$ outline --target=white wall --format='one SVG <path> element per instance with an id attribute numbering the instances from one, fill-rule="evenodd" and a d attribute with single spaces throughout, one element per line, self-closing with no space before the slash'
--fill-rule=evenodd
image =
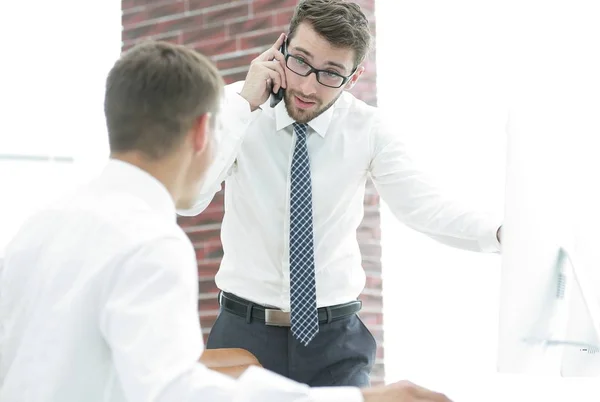
<path id="1" fill-rule="evenodd" d="M 496 213 L 503 214 L 506 127 L 509 108 L 515 93 L 514 72 L 520 69 L 515 46 L 525 53 L 530 50 L 519 46 L 520 34 L 536 37 L 536 11 L 545 12 L 542 3 L 529 5 L 529 21 L 518 21 L 521 32 L 514 32 L 523 2 L 466 0 L 392 1 L 376 2 L 377 35 L 378 97 L 380 107 L 397 120 L 398 130 L 406 136 L 416 156 L 443 184 L 446 190 L 472 204 L 474 208 L 486 208 Z M 469 253 L 441 245 L 399 224 L 384 204 L 382 208 L 382 229 L 386 382 L 405 378 L 446 392 L 458 401 L 598 401 L 600 389 L 592 380 L 565 380 L 496 374 L 500 256 Z M 568 23 L 578 24 L 576 17 Z"/>
<path id="2" fill-rule="evenodd" d="M 74 0 L 32 1 L 4 2 L 0 7 L 0 15 L 7 16 L 0 25 L 0 36 L 5 39 L 2 52 L 0 101 L 3 105 L 0 120 L 0 185 L 2 189 L 0 200 L 0 252 L 26 216 L 76 182 L 86 178 L 98 171 L 108 154 L 108 146 L 102 107 L 105 76 L 120 53 L 121 43 L 121 0 L 107 0 L 82 3 Z"/>

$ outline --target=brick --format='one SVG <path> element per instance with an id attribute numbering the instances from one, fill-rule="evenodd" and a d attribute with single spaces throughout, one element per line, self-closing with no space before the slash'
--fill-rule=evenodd
<path id="1" fill-rule="evenodd" d="M 125 52 L 129 50 L 133 47 L 134 47 L 135 44 L 133 43 L 126 43 L 128 44 L 123 44 L 121 51 L 124 52 Z"/>
<path id="2" fill-rule="evenodd" d="M 198 275 L 201 277 L 213 276 L 214 277 L 217 273 L 219 269 L 220 265 L 220 260 L 213 260 L 211 261 L 202 261 L 198 263 Z"/>
<path id="3" fill-rule="evenodd" d="M 365 195 L 364 204 L 367 205 L 379 205 L 379 196 L 376 194 L 367 194 Z"/>
<path id="4" fill-rule="evenodd" d="M 201 325 L 202 328 L 211 329 L 213 327 L 218 315 L 216 314 L 212 314 L 214 315 L 205 316 L 201 317 L 200 321 Z"/>
<path id="5" fill-rule="evenodd" d="M 382 325 L 383 323 L 383 315 L 382 313 L 361 312 L 360 317 L 364 324 L 368 327 L 378 327 Z"/>
<path id="6" fill-rule="evenodd" d="M 201 250 L 204 256 L 201 260 L 208 259 L 221 259 L 222 255 L 222 245 L 220 239 L 212 239 L 197 245 L 196 248 L 197 250 Z"/>
<path id="7" fill-rule="evenodd" d="M 365 209 L 363 221 L 365 225 L 372 226 L 379 226 L 380 222 L 380 217 L 379 210 L 376 205 L 367 205 Z"/>
<path id="8" fill-rule="evenodd" d="M 382 295 L 376 295 L 378 296 L 362 293 L 359 298 L 363 303 L 364 314 L 375 311 L 381 311 L 382 303 Z"/>
<path id="9" fill-rule="evenodd" d="M 244 80 L 247 74 L 247 72 L 240 72 L 238 73 L 230 74 L 223 76 L 223 78 L 226 84 L 228 84 Z"/>
<path id="10" fill-rule="evenodd" d="M 122 0 L 122 10 L 127 10 L 133 8 L 149 6 L 153 5 L 154 4 L 158 2 L 155 0 Z"/>
<path id="11" fill-rule="evenodd" d="M 223 4 L 223 2 L 219 0 L 189 0 L 188 2 L 190 11 L 200 10 L 218 5 Z"/>
<path id="12" fill-rule="evenodd" d="M 284 10 L 280 10 L 276 13 L 275 13 L 273 17 L 274 21 L 273 22 L 274 26 L 283 26 L 288 27 L 294 12 L 294 8 Z"/>
<path id="13" fill-rule="evenodd" d="M 371 377 L 374 378 L 379 378 L 383 379 L 385 375 L 385 372 L 383 364 L 374 364 L 373 368 L 371 372 Z M 381 383 L 381 379 L 380 382 L 378 383 Z"/>
<path id="14" fill-rule="evenodd" d="M 383 331 L 382 327 L 379 327 L 375 328 L 369 328 L 378 345 L 383 344 Z"/>
<path id="15" fill-rule="evenodd" d="M 380 273 L 381 271 L 381 264 L 379 260 L 374 261 L 366 259 L 363 258 L 362 265 L 365 271 L 369 272 L 369 273 L 373 272 L 374 273 Z"/>
<path id="16" fill-rule="evenodd" d="M 198 275 L 203 277 L 206 276 L 212 276 L 216 275 L 220 265 L 220 261 L 216 260 L 212 260 L 214 261 L 202 261 L 198 263 Z"/>
<path id="17" fill-rule="evenodd" d="M 371 179 L 368 179 L 367 181 L 365 194 L 370 195 L 378 195 L 377 192 L 377 191 Z M 360 94 L 358 94 L 359 96 L 359 100 L 360 98 Z"/>
<path id="18" fill-rule="evenodd" d="M 361 85 L 357 85 L 351 92 L 356 95 L 360 95 L 361 100 L 362 100 L 368 104 L 374 105 L 373 104 L 373 102 L 377 99 L 377 95 L 375 91 L 371 90 L 371 86 Z"/>
<path id="19" fill-rule="evenodd" d="M 199 281 L 199 285 L 200 293 L 218 293 L 218 290 L 215 283 L 214 278 L 210 278 L 212 279 L 203 280 Z"/>
<path id="20" fill-rule="evenodd" d="M 193 15 L 179 18 L 175 18 L 133 28 L 123 30 L 123 39 L 130 40 L 139 39 L 145 37 L 151 37 L 176 31 L 181 31 L 185 29 L 190 29 L 194 27 L 198 27 L 202 25 L 202 15 Z"/>
<path id="21" fill-rule="evenodd" d="M 380 273 L 381 269 L 381 265 L 380 258 L 375 256 L 363 255 L 362 258 L 362 262 L 363 266 L 367 266 L 369 264 L 373 264 L 374 266 L 378 266 L 378 268 L 377 268 Z"/>
<path id="22" fill-rule="evenodd" d="M 121 22 L 123 27 L 128 27 L 136 25 L 147 20 L 148 16 L 146 12 L 144 11 L 136 11 L 126 14 L 124 13 L 122 16 L 122 20 Z"/>
<path id="23" fill-rule="evenodd" d="M 153 36 L 140 38 L 136 40 L 124 40 L 125 45 L 123 50 L 126 50 L 137 44 L 144 42 L 146 40 L 150 39 L 163 41 L 176 44 L 181 44 L 181 34 L 178 32 L 172 32 L 170 33 L 160 34 Z"/>
<path id="24" fill-rule="evenodd" d="M 198 301 L 198 305 L 199 305 L 202 311 L 218 311 L 219 307 L 219 305 L 217 299 L 217 294 L 214 294 L 214 297 L 206 298 L 204 298 Z M 204 318 L 203 316 L 202 319 Z"/>
<path id="25" fill-rule="evenodd" d="M 220 54 L 232 52 L 237 49 L 237 44 L 235 39 L 227 39 L 223 40 L 195 43 L 193 46 L 194 48 L 202 53 L 207 56 L 214 56 Z"/>
<path id="26" fill-rule="evenodd" d="M 209 11 L 204 14 L 204 22 L 207 24 L 214 24 L 218 22 L 223 22 L 241 17 L 249 16 L 249 6 L 246 4 L 241 4 L 239 5 L 234 5 L 227 8 L 219 9 L 213 11 Z"/>
<path id="27" fill-rule="evenodd" d="M 372 17 L 368 17 L 369 19 L 369 28 L 372 35 L 375 35 L 376 29 L 375 17 L 373 15 Z"/>
<path id="28" fill-rule="evenodd" d="M 179 0 L 179 1 L 163 3 L 156 5 L 144 7 L 138 11 L 128 12 L 124 12 L 122 18 L 122 24 L 124 28 L 131 27 L 141 23 L 148 23 L 149 21 L 167 16 L 182 14 L 185 12 L 185 5 L 183 1 Z"/>
<path id="29" fill-rule="evenodd" d="M 220 240 L 220 225 L 217 227 L 212 227 L 200 226 L 198 230 L 192 231 L 187 233 L 188 237 L 194 246 L 201 245 L 205 243 L 210 241 L 214 242 Z"/>
<path id="30" fill-rule="evenodd" d="M 182 216 L 178 217 L 178 221 L 182 227 L 187 228 L 191 228 L 195 229 L 198 225 L 216 223 L 220 223 L 222 216 L 223 211 L 222 206 L 218 204 L 213 206 L 212 204 L 199 214 L 192 216 Z"/>
<path id="31" fill-rule="evenodd" d="M 250 54 L 240 56 L 223 59 L 216 61 L 216 65 L 219 70 L 225 70 L 240 67 L 245 67 L 249 66 L 252 61 L 260 54 L 259 52 L 249 53 Z"/>
<path id="32" fill-rule="evenodd" d="M 361 243 L 373 241 L 379 241 L 381 238 L 381 227 L 369 227 L 362 224 L 357 232 L 358 239 Z"/>
<path id="33" fill-rule="evenodd" d="M 376 84 L 369 82 L 366 80 L 359 80 L 358 82 L 352 90 L 351 92 L 353 93 L 360 94 L 361 98 L 365 101 L 365 96 L 371 97 L 376 96 L 377 93 L 376 88 Z"/>
<path id="34" fill-rule="evenodd" d="M 357 231 L 357 239 L 359 243 L 362 243 L 368 241 L 375 238 L 375 235 L 370 228 L 359 227 Z"/>
<path id="35" fill-rule="evenodd" d="M 188 44 L 200 42 L 204 42 L 222 40 L 226 39 L 226 28 L 223 24 L 210 27 L 204 27 L 186 31 L 182 35 L 182 39 L 183 43 Z"/>
<path id="36" fill-rule="evenodd" d="M 220 223 L 222 219 L 222 216 L 224 209 L 223 205 L 224 199 L 222 191 L 219 191 L 215 196 L 212 201 L 209 205 L 201 214 L 189 217 L 185 216 L 178 216 L 177 220 L 181 227 L 194 227 L 207 222 L 213 222 Z M 207 221 L 208 216 L 213 216 L 212 218 Z M 220 212 L 221 216 L 217 216 Z"/>
<path id="37" fill-rule="evenodd" d="M 220 242 L 209 241 L 195 247 L 197 261 L 202 261 L 208 259 L 221 259 L 223 256 L 223 250 Z"/>
<path id="38" fill-rule="evenodd" d="M 254 14 L 258 14 L 266 11 L 270 11 L 282 9 L 287 8 L 292 8 L 296 6 L 299 0 L 254 0 L 251 4 L 251 9 Z"/>
<path id="39" fill-rule="evenodd" d="M 382 289 L 382 279 L 381 277 L 367 276 L 366 281 L 366 288 L 371 289 L 383 290 Z"/>
<path id="40" fill-rule="evenodd" d="M 366 244 L 362 243 L 364 244 L 360 244 L 360 248 L 361 252 L 363 255 L 367 255 L 372 257 L 374 256 L 380 258 L 381 256 L 381 246 L 378 244 Z"/>
<path id="41" fill-rule="evenodd" d="M 199 214 L 194 216 L 178 216 L 178 222 L 182 227 L 186 228 L 190 227 L 194 228 L 199 225 L 206 223 L 206 217 L 213 213 L 223 212 L 222 206 L 224 205 L 220 204 L 214 205 L 212 204 Z M 214 219 L 220 219 L 219 217 Z"/>
<path id="42" fill-rule="evenodd" d="M 357 237 L 361 243 L 369 242 L 374 241 L 379 241 L 381 238 L 381 228 L 378 226 L 369 226 L 363 223 L 359 228 L 357 232 Z"/>
<path id="43" fill-rule="evenodd" d="M 373 14 L 373 13 L 375 9 L 375 2 L 372 0 L 354 0 L 352 1 L 359 5 L 364 14 L 368 17 L 368 14 Z"/>
<path id="44" fill-rule="evenodd" d="M 202 212 L 198 215 L 191 217 L 180 217 L 179 220 L 183 227 L 192 227 L 197 226 L 203 224 L 208 225 L 222 222 L 223 212 L 222 204 L 217 204 L 215 205 L 211 204 Z"/>
<path id="45" fill-rule="evenodd" d="M 227 25 L 227 32 L 229 36 L 234 36 L 247 33 L 252 31 L 270 29 L 273 25 L 273 16 L 269 14 L 270 15 L 265 15 L 237 22 L 229 22 Z"/>
<path id="46" fill-rule="evenodd" d="M 242 50 L 251 48 L 264 47 L 272 46 L 277 39 L 279 34 L 282 33 L 280 29 L 275 28 L 265 32 L 265 31 L 257 33 L 251 33 L 244 35 L 238 36 L 239 44 L 239 49 Z"/>

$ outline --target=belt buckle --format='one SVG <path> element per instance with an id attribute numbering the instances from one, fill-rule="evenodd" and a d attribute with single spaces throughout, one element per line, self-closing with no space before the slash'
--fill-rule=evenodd
<path id="1" fill-rule="evenodd" d="M 265 324 L 270 326 L 291 327 L 290 317 L 290 312 L 285 312 L 281 310 L 275 309 L 265 309 Z"/>

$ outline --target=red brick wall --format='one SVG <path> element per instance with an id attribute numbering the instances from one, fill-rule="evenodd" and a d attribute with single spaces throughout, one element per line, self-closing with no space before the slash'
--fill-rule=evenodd
<path id="1" fill-rule="evenodd" d="M 242 0 L 238 1 L 198 0 L 122 0 L 123 16 L 123 49 L 127 49 L 138 41 L 148 38 L 160 39 L 190 46 L 211 57 L 221 71 L 227 83 L 244 79 L 250 61 L 275 41 L 279 33 L 285 32 L 297 0 Z M 220 228 L 223 215 L 223 195 L 221 191 L 206 210 L 198 217 L 180 219 L 179 223 L 189 235 L 197 251 L 200 292 L 200 316 L 205 336 L 210 330 L 218 310 L 214 277 L 222 256 L 220 237 Z M 367 286 L 361 297 L 364 303 L 364 309 L 361 316 L 378 341 L 378 361 L 372 375 L 375 384 L 383 381 L 384 370 L 383 359 L 382 298 L 379 199 L 373 187 L 369 184 L 365 201 L 365 218 L 357 234 L 361 245 L 364 267 L 368 275 Z M 376 85 L 375 52 L 366 63 L 366 71 L 352 92 L 370 104 L 376 104 Z M 374 0 L 357 0 L 372 23 L 372 28 L 375 33 Z"/>

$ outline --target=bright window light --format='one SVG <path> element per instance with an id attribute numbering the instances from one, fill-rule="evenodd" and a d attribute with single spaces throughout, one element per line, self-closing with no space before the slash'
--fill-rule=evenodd
<path id="1" fill-rule="evenodd" d="M 0 94 L 3 106 L 0 133 L 0 182 L 3 186 L 0 202 L 0 256 L 6 244 L 26 217 L 64 191 L 98 171 L 108 156 L 108 145 L 103 112 L 104 80 L 110 68 L 119 55 L 121 47 L 121 1 L 109 0 L 83 3 L 73 0 L 18 2 L 3 2 L 0 13 L 7 16 L 0 25 L 0 31 L 6 40 L 2 65 L 2 90 Z"/>

